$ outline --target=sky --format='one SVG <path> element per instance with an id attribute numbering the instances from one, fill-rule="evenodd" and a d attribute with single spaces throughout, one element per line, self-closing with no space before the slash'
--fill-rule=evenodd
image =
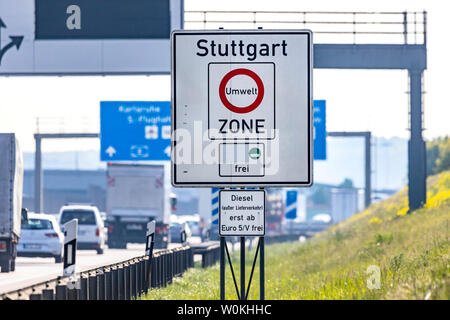
<path id="1" fill-rule="evenodd" d="M 170 100 L 170 76 L 122 76 L 84 77 L 0 77 L 0 132 L 14 132 L 19 136 L 24 151 L 34 151 L 33 133 L 36 133 L 37 118 L 40 118 L 40 131 L 70 131 L 99 132 L 99 103 L 103 100 L 161 100 Z M 448 81 L 450 70 L 448 35 L 450 24 L 448 17 L 450 6 L 449 1 L 435 0 L 388 0 L 366 1 L 357 0 L 271 1 L 263 0 L 253 1 L 231 0 L 223 1 L 201 0 L 185 0 L 185 10 L 209 10 L 324 11 L 428 11 L 428 69 L 425 73 L 424 88 L 426 92 L 424 99 L 425 129 L 424 135 L 427 139 L 450 134 L 450 111 L 448 97 Z M 408 138 L 408 80 L 406 71 L 328 70 L 314 70 L 314 99 L 327 99 L 327 130 L 332 131 L 371 131 L 376 136 Z M 99 143 L 96 139 L 67 142 L 63 140 L 45 141 L 43 151 L 99 149 Z"/>

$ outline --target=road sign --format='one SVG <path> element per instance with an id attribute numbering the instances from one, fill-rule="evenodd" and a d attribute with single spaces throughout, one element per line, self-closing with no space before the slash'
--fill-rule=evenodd
<path id="1" fill-rule="evenodd" d="M 287 30 L 207 31 L 192 31 L 184 30 L 172 32 L 172 78 L 173 132 L 172 183 L 176 186 L 224 187 L 231 186 L 308 186 L 312 184 L 312 94 L 311 90 L 312 72 L 312 35 L 310 31 Z"/>
<path id="2" fill-rule="evenodd" d="M 116 161 L 123 160 L 128 161 L 151 160 L 170 160 L 171 129 L 170 116 L 170 102 L 157 101 L 143 102 L 106 101 L 100 103 L 100 117 L 101 161 Z"/>
<path id="3" fill-rule="evenodd" d="M 219 193 L 219 234 L 222 236 L 264 236 L 265 232 L 265 190 L 221 190 Z"/>
<path id="4" fill-rule="evenodd" d="M 126 1 L 120 0 L 46 0 L 35 2 L 36 8 L 36 30 L 35 35 L 36 39 L 49 40 L 60 39 L 170 39 L 170 2 L 166 0 L 130 0 Z"/>
<path id="5" fill-rule="evenodd" d="M 285 215 L 286 219 L 290 219 L 291 220 L 296 219 L 297 215 L 297 190 L 288 190 L 286 193 L 286 210 L 285 208 L 286 213 Z"/>
<path id="6" fill-rule="evenodd" d="M 314 136 L 314 160 L 326 160 L 326 139 L 327 135 L 326 126 L 326 100 L 314 100 L 313 109 Z"/>
<path id="7" fill-rule="evenodd" d="M 184 18 L 183 0 L 44 0 L 22 0 L 20 1 L 1 1 L 0 8 L 0 75 L 29 74 L 33 75 L 100 74 L 170 74 L 170 30 L 183 28 Z"/>
<path id="8" fill-rule="evenodd" d="M 73 219 L 64 224 L 64 246 L 63 269 L 63 277 L 70 277 L 75 274 L 76 264 L 77 239 L 78 227 L 78 219 Z"/>
<path id="9" fill-rule="evenodd" d="M 219 198 L 219 188 L 212 188 L 211 191 L 211 224 L 217 226 L 218 224 L 219 216 L 218 214 L 219 210 L 218 206 Z"/>

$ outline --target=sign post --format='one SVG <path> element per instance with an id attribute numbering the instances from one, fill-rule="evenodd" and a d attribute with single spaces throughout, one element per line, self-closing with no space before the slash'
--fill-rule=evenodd
<path id="1" fill-rule="evenodd" d="M 63 277 L 70 277 L 74 276 L 76 267 L 76 259 L 77 243 L 78 223 L 78 219 L 73 219 L 64 224 L 64 236 L 65 234 L 64 243 L 64 250 Z"/>
<path id="2" fill-rule="evenodd" d="M 225 285 L 226 253 L 238 299 L 247 300 L 257 258 L 260 250 L 260 299 L 265 299 L 264 250 L 265 216 L 265 187 L 307 187 L 312 185 L 313 146 L 312 53 L 312 33 L 308 30 L 220 30 L 210 31 L 181 30 L 172 32 L 171 40 L 172 48 L 172 186 L 177 187 L 207 187 L 220 189 L 218 210 L 212 212 L 213 216 L 219 213 L 220 257 L 220 298 L 225 300 Z M 241 278 L 239 290 L 226 241 L 227 236 L 240 236 Z M 247 236 L 257 236 L 259 239 L 247 288 L 245 276 L 245 248 Z M 213 197 L 212 206 L 217 203 Z M 224 188 L 242 188 L 237 190 Z"/>
<path id="3" fill-rule="evenodd" d="M 248 294 L 251 284 L 255 264 L 260 246 L 265 233 L 265 190 L 219 190 L 219 233 L 221 237 L 221 248 L 226 245 L 225 236 L 240 236 L 240 295 L 237 291 L 240 300 L 247 300 Z M 247 290 L 246 291 L 245 268 L 245 254 L 246 236 L 259 236 L 260 238 L 255 256 Z M 225 278 L 221 276 L 221 297 L 225 295 Z M 225 261 L 221 259 L 221 268 L 224 272 Z M 261 264 L 264 269 L 263 257 L 261 254 L 260 258 Z M 233 280 L 236 281 L 233 271 Z"/>

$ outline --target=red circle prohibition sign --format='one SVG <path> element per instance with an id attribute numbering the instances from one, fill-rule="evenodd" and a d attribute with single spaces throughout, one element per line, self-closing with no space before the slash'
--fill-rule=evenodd
<path id="1" fill-rule="evenodd" d="M 242 114 L 250 112 L 256 109 L 261 103 L 263 99 L 264 95 L 264 86 L 262 81 L 258 75 L 254 72 L 248 69 L 242 68 L 238 68 L 240 69 L 235 69 L 226 74 L 222 80 L 219 86 L 219 95 L 220 99 L 226 108 L 233 112 Z M 229 80 L 233 77 L 238 75 L 245 75 L 250 77 L 256 82 L 258 90 L 258 95 L 253 103 L 245 107 L 238 107 L 234 105 L 230 102 L 226 96 L 225 91 L 226 86 Z"/>

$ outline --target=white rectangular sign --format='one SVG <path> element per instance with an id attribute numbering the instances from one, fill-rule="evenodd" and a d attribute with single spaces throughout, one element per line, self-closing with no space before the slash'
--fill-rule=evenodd
<path id="1" fill-rule="evenodd" d="M 264 236 L 265 232 L 265 190 L 221 190 L 219 193 L 219 234 L 222 236 Z"/>
<path id="2" fill-rule="evenodd" d="M 170 32 L 175 29 L 183 28 L 184 18 L 184 0 L 135 0 L 131 1 L 119 0 L 0 0 L 0 75 L 71 75 L 96 74 L 100 75 L 117 74 L 170 74 Z"/>
<path id="3" fill-rule="evenodd" d="M 308 30 L 231 30 L 197 31 L 182 30 L 172 32 L 172 182 L 174 186 L 220 187 L 243 186 L 310 186 L 312 182 L 312 127 L 312 33 Z"/>

